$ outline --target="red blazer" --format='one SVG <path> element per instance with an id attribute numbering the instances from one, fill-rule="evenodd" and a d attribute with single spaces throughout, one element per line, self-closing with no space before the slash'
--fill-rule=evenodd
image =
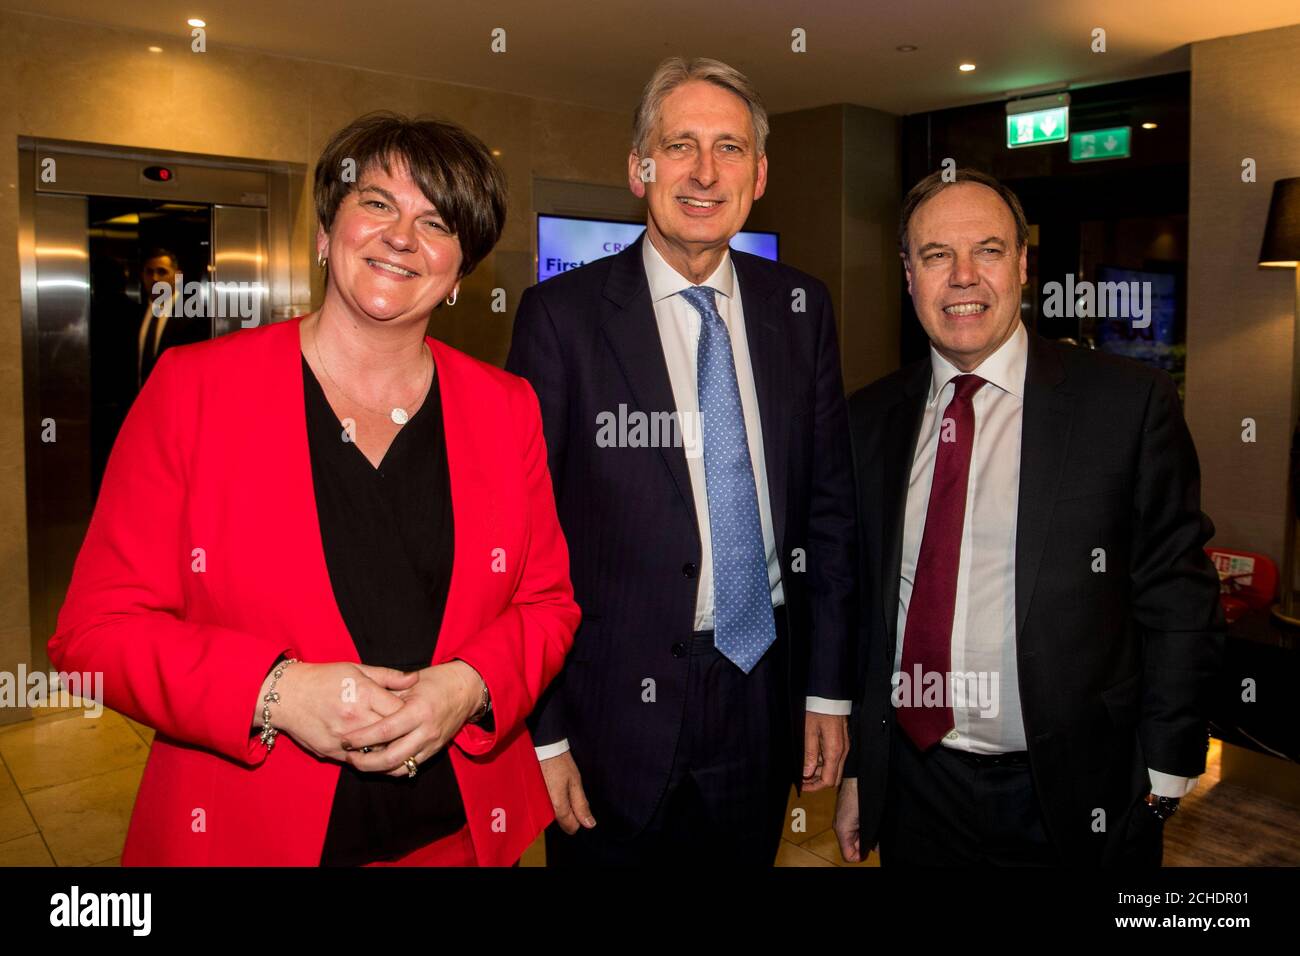
<path id="1" fill-rule="evenodd" d="M 318 865 L 341 765 L 313 757 L 281 733 L 270 756 L 250 729 L 261 683 L 282 651 L 308 662 L 359 661 L 333 596 L 319 532 L 306 429 L 298 319 L 166 351 L 127 417 L 114 449 L 48 653 L 59 670 L 103 672 L 105 704 L 157 730 L 136 800 L 122 857 L 123 865 Z M 580 617 L 569 578 L 567 549 L 555 512 L 537 399 L 527 382 L 430 339 L 444 413 L 454 519 L 454 568 L 433 664 L 460 657 L 481 673 L 493 698 L 495 732 L 466 725 L 448 746 L 480 865 L 511 865 L 554 816 L 524 719 L 564 661 Z"/>

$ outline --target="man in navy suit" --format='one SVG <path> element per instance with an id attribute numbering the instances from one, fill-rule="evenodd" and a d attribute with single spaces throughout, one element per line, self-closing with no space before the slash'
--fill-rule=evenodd
<path id="1" fill-rule="evenodd" d="M 854 613 L 855 527 L 851 462 L 835 320 L 824 284 L 791 268 L 728 249 L 767 184 L 767 115 L 745 76 L 718 61 L 672 59 L 663 62 L 642 93 L 628 163 L 629 187 L 647 202 L 647 231 L 632 247 L 529 288 L 520 303 L 507 368 L 529 379 L 540 399 L 554 487 L 583 620 L 564 670 L 533 714 L 533 734 L 558 820 L 546 833 L 550 865 L 634 864 L 702 860 L 771 865 L 779 845 L 791 783 L 806 791 L 838 786 L 845 756 L 851 691 L 849 643 Z"/>

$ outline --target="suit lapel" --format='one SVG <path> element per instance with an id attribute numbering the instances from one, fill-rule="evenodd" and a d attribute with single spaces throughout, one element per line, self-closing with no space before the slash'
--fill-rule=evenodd
<path id="1" fill-rule="evenodd" d="M 1051 345 L 1037 335 L 1030 332 L 1022 423 L 1019 495 L 1016 542 L 1015 575 L 1017 639 L 1022 632 L 1034 588 L 1069 442 L 1073 413 L 1071 396 L 1063 386 L 1065 373 L 1059 356 Z"/>
<path id="2" fill-rule="evenodd" d="M 913 365 L 905 380 L 901 399 L 888 410 L 881 453 L 883 471 L 880 526 L 882 531 L 881 575 L 882 610 L 890 640 L 891 656 L 896 645 L 902 550 L 908 486 L 931 375 L 931 364 L 928 357 Z"/>
<path id="3" fill-rule="evenodd" d="M 602 328 L 632 392 L 637 408 L 649 415 L 655 412 L 667 412 L 677 409 L 642 261 L 641 243 L 644 235 L 615 257 L 603 291 Z M 678 445 L 665 447 L 661 444 L 658 449 L 684 503 L 694 522 L 696 518 L 693 495 L 684 448 Z"/>
<path id="4" fill-rule="evenodd" d="M 301 630 L 300 647 L 307 659 L 357 662 L 360 658 L 336 602 L 323 545 L 306 420 L 303 365 L 299 332 L 302 316 L 264 333 L 278 337 L 272 355 L 273 368 L 258 378 L 257 411 L 264 461 L 283 461 L 283 469 L 274 469 L 281 479 L 267 484 L 265 493 L 246 515 L 250 527 L 279 529 L 277 546 L 266 551 L 272 558 L 267 570 L 269 580 L 280 580 L 274 566 L 302 568 L 294 596 L 295 629 Z"/>
<path id="5" fill-rule="evenodd" d="M 478 427 L 473 388 L 461 377 L 459 356 L 441 341 L 426 337 L 436 362 L 436 376 L 443 415 L 454 532 L 452 575 L 433 660 L 434 665 L 450 659 L 465 639 L 478 631 L 477 615 L 487 603 L 483 580 L 506 576 L 482 573 L 507 537 L 499 526 L 500 509 L 495 502 L 496 484 L 483 468 L 496 460 L 491 434 Z"/>
<path id="6" fill-rule="evenodd" d="M 789 351 L 787 340 L 788 328 L 781 320 L 781 309 L 784 303 L 773 298 L 782 291 L 769 270 L 750 257 L 733 251 L 732 258 L 739 282 L 746 337 L 759 409 L 774 539 L 778 554 L 784 554 L 789 461 L 788 451 L 791 416 L 787 398 L 791 394 Z"/>

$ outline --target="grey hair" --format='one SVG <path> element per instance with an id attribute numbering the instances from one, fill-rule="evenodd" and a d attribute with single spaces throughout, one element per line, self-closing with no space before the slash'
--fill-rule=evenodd
<path id="1" fill-rule="evenodd" d="M 660 63 L 644 89 L 633 118 L 633 149 L 637 156 L 645 158 L 649 149 L 649 140 L 657 126 L 662 102 L 676 88 L 690 81 L 703 81 L 711 83 L 741 98 L 746 104 L 750 113 L 758 156 L 763 156 L 770 127 L 766 110 L 756 90 L 745 75 L 728 65 L 716 59 L 671 57 Z"/>

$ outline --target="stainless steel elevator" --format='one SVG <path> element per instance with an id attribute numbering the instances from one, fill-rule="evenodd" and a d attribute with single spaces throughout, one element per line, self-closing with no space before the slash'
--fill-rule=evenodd
<path id="1" fill-rule="evenodd" d="M 151 305 L 141 259 L 163 249 L 184 280 L 179 290 L 194 290 L 192 327 L 206 338 L 305 312 L 309 297 L 303 268 L 297 285 L 291 280 L 291 230 L 304 189 L 303 166 L 22 137 L 19 141 L 19 225 L 28 559 L 33 669 L 49 669 L 45 645 L 53 631 L 77 552 L 87 528 L 108 450 L 139 382 L 138 350 L 150 335 L 141 320 Z M 178 294 L 176 309 L 187 306 Z"/>

